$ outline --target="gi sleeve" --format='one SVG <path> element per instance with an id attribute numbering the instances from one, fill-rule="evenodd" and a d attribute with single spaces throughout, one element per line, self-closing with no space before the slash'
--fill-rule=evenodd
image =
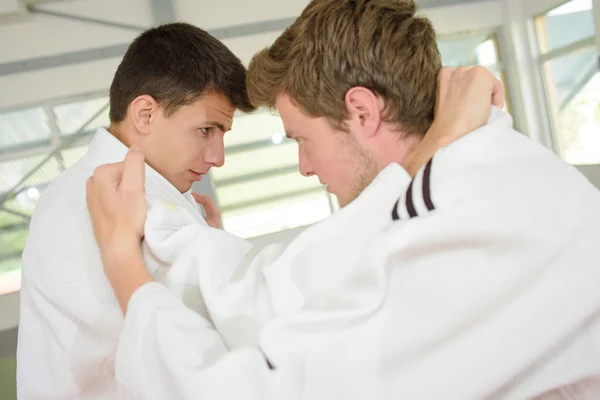
<path id="1" fill-rule="evenodd" d="M 265 357 L 258 348 L 249 347 L 228 352 L 220 336 L 208 321 L 187 308 L 164 287 L 156 283 L 149 283 L 138 289 L 131 298 L 116 360 L 116 373 L 118 382 L 128 398 L 137 399 L 198 399 L 202 398 L 229 399 L 248 399 L 295 398 L 284 393 L 293 386 L 282 371 L 271 370 Z"/>

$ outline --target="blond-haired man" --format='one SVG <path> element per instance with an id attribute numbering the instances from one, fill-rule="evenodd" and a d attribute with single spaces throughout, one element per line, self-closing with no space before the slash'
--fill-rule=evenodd
<path id="1" fill-rule="evenodd" d="M 147 275 L 135 243 L 139 243 L 144 215 L 142 153 L 133 151 L 124 164 L 101 167 L 88 184 L 88 204 L 108 277 L 127 316 L 117 356 L 117 377 L 132 398 L 307 399 L 522 399 L 540 395 L 600 373 L 600 267 L 595 249 L 600 237 L 600 193 L 573 168 L 511 129 L 511 118 L 496 108 L 486 125 L 492 84 L 472 87 L 461 80 L 469 72 L 479 81 L 479 72 L 458 70 L 438 96 L 440 119 L 434 120 L 436 81 L 441 66 L 431 22 L 415 15 L 415 2 L 396 0 L 313 0 L 293 25 L 251 62 L 248 75 L 249 96 L 255 105 L 277 107 L 289 136 L 298 142 L 301 173 L 318 176 L 345 206 L 338 214 L 307 229 L 285 249 L 268 248 L 252 259 L 242 280 L 231 280 L 232 274 L 248 258 L 250 247 L 226 234 L 195 228 L 181 260 L 198 269 L 200 285 L 216 329 L 184 307 Z M 473 133 L 458 139 L 451 134 L 424 168 L 410 171 L 441 128 L 460 134 L 460 126 Z M 114 246 L 123 240 L 131 246 Z"/>

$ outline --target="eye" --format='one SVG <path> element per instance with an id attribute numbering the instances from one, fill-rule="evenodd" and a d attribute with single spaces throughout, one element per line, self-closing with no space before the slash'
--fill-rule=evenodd
<path id="1" fill-rule="evenodd" d="M 200 128 L 200 132 L 205 136 L 207 136 L 211 133 L 212 127 L 206 127 L 204 128 Z"/>

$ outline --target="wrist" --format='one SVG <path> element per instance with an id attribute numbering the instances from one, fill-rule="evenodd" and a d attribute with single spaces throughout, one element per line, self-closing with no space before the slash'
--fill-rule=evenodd
<path id="1" fill-rule="evenodd" d="M 132 238 L 119 237 L 106 243 L 101 249 L 101 254 L 104 267 L 105 273 L 110 280 L 112 277 L 127 273 L 137 263 L 131 262 L 142 258 L 140 243 L 139 241 Z"/>
<path id="2" fill-rule="evenodd" d="M 116 258 L 125 257 L 129 255 L 134 254 L 140 250 L 140 246 L 142 239 L 137 235 L 129 233 L 124 233 L 116 232 L 104 240 L 99 240 L 98 242 L 103 259 L 106 258 L 111 260 Z"/>
<path id="3" fill-rule="evenodd" d="M 427 141 L 424 139 L 405 159 L 402 164 L 403 167 L 411 177 L 414 177 L 421 168 L 432 158 L 436 151 L 439 147 L 432 142 L 434 141 Z"/>
<path id="4" fill-rule="evenodd" d="M 448 125 L 442 126 L 434 121 L 427 132 L 423 139 L 421 143 L 421 147 L 426 147 L 432 149 L 438 150 L 448 145 L 452 142 L 454 136 L 451 133 L 457 129 L 452 127 Z"/>
<path id="5" fill-rule="evenodd" d="M 103 254 L 104 273 L 113 289 L 124 314 L 126 313 L 127 307 L 130 299 L 137 289 L 153 280 L 144 263 L 141 250 L 139 244 L 135 245 L 125 245 L 121 241 L 121 245 L 111 249 Z"/>

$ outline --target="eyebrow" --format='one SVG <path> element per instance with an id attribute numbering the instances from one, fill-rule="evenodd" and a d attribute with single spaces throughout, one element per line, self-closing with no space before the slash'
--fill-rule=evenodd
<path id="1" fill-rule="evenodd" d="M 203 123 L 207 125 L 211 125 L 215 126 L 222 131 L 225 132 L 229 131 L 231 128 L 226 129 L 224 125 L 222 123 L 215 121 L 206 121 Z"/>

